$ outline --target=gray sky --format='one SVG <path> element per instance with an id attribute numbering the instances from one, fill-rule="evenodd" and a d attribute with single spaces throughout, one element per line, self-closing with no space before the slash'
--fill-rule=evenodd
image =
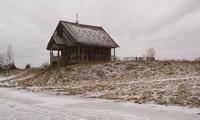
<path id="1" fill-rule="evenodd" d="M 46 49 L 46 46 L 51 36 L 57 25 L 59 20 L 75 21 L 75 14 L 78 12 L 80 23 L 86 24 L 99 25 L 105 28 L 105 29 L 121 47 L 117 49 L 117 55 L 121 57 L 130 56 L 142 56 L 147 48 L 151 47 L 155 48 L 157 52 L 156 56 L 159 58 L 164 58 L 193 59 L 200 56 L 200 0 L 0 0 L 0 53 L 5 52 L 9 44 L 12 44 L 15 55 L 16 64 L 21 67 L 25 66 L 26 63 L 30 63 L 34 66 L 38 66 L 47 61 L 49 61 L 49 53 Z"/>

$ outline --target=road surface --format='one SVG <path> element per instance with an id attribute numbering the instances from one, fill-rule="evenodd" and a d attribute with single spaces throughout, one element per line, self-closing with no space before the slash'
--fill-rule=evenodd
<path id="1" fill-rule="evenodd" d="M 68 96 L 56 95 L 51 93 L 39 92 L 35 92 L 35 93 L 27 91 L 8 88 L 0 88 L 0 120 L 200 120 L 200 109 L 171 106 L 170 107 L 150 104 L 137 104 L 125 102 L 116 102 L 105 100 L 84 99 L 79 97 L 73 96 Z"/>

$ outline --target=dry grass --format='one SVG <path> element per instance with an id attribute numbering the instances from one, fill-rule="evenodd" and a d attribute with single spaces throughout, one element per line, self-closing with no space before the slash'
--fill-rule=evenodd
<path id="1" fill-rule="evenodd" d="M 169 105 L 173 104 L 187 106 L 196 107 L 200 107 L 200 62 L 182 61 L 172 61 L 159 61 L 147 62 L 143 61 L 131 62 L 117 62 L 96 64 L 78 65 L 73 65 L 52 70 L 47 67 L 35 68 L 31 69 L 26 73 L 30 74 L 34 74 L 34 76 L 30 78 L 24 80 L 12 82 L 10 84 L 16 84 L 16 82 L 18 86 L 30 88 L 35 86 L 65 94 L 78 95 L 95 98 L 102 98 L 109 99 L 130 101 L 138 103 L 154 102 L 155 103 Z M 97 93 L 99 95 L 92 95 Z"/>

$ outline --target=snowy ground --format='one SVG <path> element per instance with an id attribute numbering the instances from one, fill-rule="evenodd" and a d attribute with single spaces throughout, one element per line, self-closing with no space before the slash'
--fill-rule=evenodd
<path id="1" fill-rule="evenodd" d="M 200 109 L 196 108 L 187 108 L 171 106 L 167 107 L 167 106 L 154 105 L 150 104 L 138 104 L 126 102 L 127 103 L 121 102 L 116 102 L 105 100 L 84 99 L 79 97 L 71 96 L 57 96 L 53 94 L 49 93 L 41 92 L 30 92 L 22 90 L 11 89 L 5 88 L 0 88 L 0 120 L 200 120 Z"/>
<path id="2" fill-rule="evenodd" d="M 0 76 L 0 81 L 3 81 L 11 79 L 17 76 Z"/>
<path id="3" fill-rule="evenodd" d="M 50 70 L 48 67 L 44 67 L 34 68 L 27 70 L 3 71 L 3 73 L 0 73 L 0 86 L 14 87 L 26 89 L 33 91 L 40 91 L 47 90 L 57 92 L 57 94 L 70 95 L 76 95 L 89 98 L 96 98 L 113 100 L 134 102 L 135 103 L 153 103 L 163 105 L 175 105 L 191 107 L 196 107 L 200 108 L 200 62 L 178 61 L 134 61 L 126 62 L 120 61 L 122 62 L 114 62 L 98 64 L 76 65 L 71 65 Z"/>

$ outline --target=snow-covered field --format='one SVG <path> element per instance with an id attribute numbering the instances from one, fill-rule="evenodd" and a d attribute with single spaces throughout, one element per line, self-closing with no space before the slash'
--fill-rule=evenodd
<path id="1" fill-rule="evenodd" d="M 86 99 L 78 97 L 73 96 L 69 96 L 55 95 L 53 93 L 39 92 L 30 92 L 22 90 L 18 90 L 9 88 L 0 88 L 0 120 L 200 120 L 200 109 L 196 108 L 188 108 L 172 106 L 165 106 L 149 104 L 138 104 L 126 102 L 116 102 L 107 100 L 91 99 Z"/>

